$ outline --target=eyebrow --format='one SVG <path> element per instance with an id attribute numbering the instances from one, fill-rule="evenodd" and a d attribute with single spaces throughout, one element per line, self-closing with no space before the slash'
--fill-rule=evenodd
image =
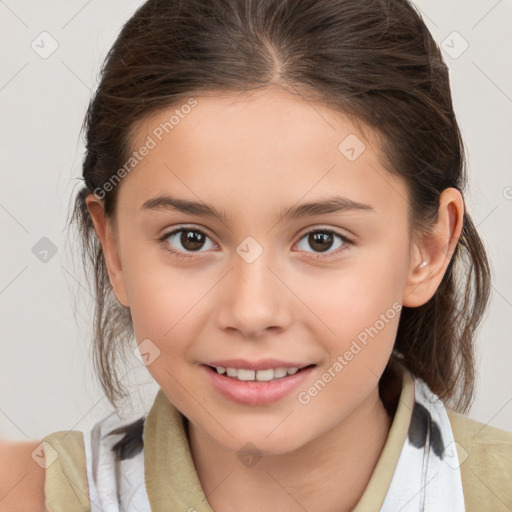
<path id="1" fill-rule="evenodd" d="M 278 216 L 279 221 L 288 220 L 293 220 L 310 216 L 321 215 L 350 210 L 368 211 L 375 212 L 374 207 L 340 196 L 334 196 L 329 198 L 313 202 L 305 203 L 283 209 Z M 214 206 L 206 203 L 193 201 L 172 197 L 168 195 L 161 195 L 147 200 L 142 205 L 141 210 L 146 211 L 177 211 L 183 213 L 192 215 L 217 218 L 226 224 L 228 222 L 227 215 L 223 210 L 219 210 Z"/>

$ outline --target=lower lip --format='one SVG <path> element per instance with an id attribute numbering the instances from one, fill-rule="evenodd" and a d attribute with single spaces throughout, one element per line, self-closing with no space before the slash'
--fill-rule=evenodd
<path id="1" fill-rule="evenodd" d="M 201 365 L 216 390 L 232 401 L 243 404 L 252 405 L 265 405 L 276 401 L 284 397 L 290 393 L 308 378 L 314 369 L 315 365 L 300 371 L 295 374 L 270 381 L 243 381 L 218 374 L 214 369 L 206 365 Z"/>

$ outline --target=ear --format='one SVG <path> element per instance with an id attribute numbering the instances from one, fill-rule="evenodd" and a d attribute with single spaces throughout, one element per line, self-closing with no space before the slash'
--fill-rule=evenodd
<path id="1" fill-rule="evenodd" d="M 456 188 L 447 188 L 441 193 L 439 201 L 438 217 L 431 230 L 419 241 L 413 244 L 411 261 L 403 297 L 402 304 L 407 307 L 418 307 L 426 303 L 434 295 L 442 280 L 453 255 L 462 231 L 464 212 L 464 202 L 461 194 Z"/>
<path id="2" fill-rule="evenodd" d="M 129 307 L 129 305 L 119 251 L 119 246 L 114 227 L 111 220 L 105 216 L 103 201 L 93 194 L 91 194 L 84 200 L 92 218 L 95 229 L 100 241 L 108 272 L 109 278 L 115 294 L 119 302 L 125 307 Z"/>

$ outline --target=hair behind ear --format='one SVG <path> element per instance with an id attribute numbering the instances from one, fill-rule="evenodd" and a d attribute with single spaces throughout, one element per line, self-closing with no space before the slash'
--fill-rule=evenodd
<path id="1" fill-rule="evenodd" d="M 474 340 L 476 331 L 486 309 L 490 293 L 490 267 L 482 241 L 469 215 L 464 213 L 462 233 L 454 253 L 439 287 L 431 299 L 423 305 L 416 308 L 403 307 L 396 339 L 394 357 L 399 359 L 417 376 L 425 381 L 440 398 L 452 401 L 455 409 L 464 412 L 470 407 L 473 399 L 475 372 L 474 367 Z"/>

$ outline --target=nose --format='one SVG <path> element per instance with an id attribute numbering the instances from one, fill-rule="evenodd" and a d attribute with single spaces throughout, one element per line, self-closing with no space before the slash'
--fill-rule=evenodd
<path id="1" fill-rule="evenodd" d="M 239 332 L 244 338 L 258 338 L 266 335 L 268 331 L 279 332 L 286 328 L 291 322 L 291 313 L 289 307 L 290 297 L 293 295 L 279 276 L 279 272 L 272 263 L 264 251 L 258 258 L 251 262 L 245 260 L 237 255 L 234 259 L 233 267 L 226 277 L 220 291 L 220 306 L 218 312 L 218 319 L 220 327 L 225 330 L 231 330 Z"/>

